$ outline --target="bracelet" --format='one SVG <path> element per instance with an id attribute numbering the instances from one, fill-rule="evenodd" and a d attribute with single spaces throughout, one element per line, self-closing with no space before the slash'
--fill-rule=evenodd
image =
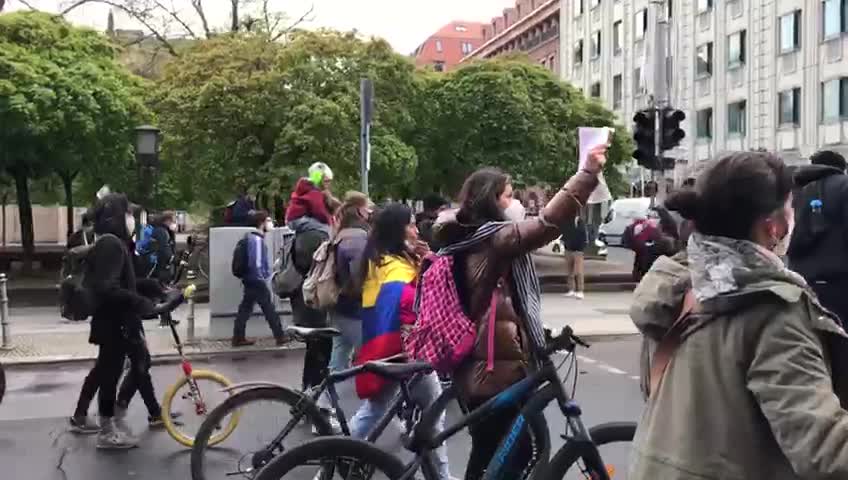
<path id="1" fill-rule="evenodd" d="M 600 174 L 601 172 L 602 171 L 594 172 L 586 168 L 585 167 L 579 171 L 584 172 L 593 176 L 596 176 Z"/>

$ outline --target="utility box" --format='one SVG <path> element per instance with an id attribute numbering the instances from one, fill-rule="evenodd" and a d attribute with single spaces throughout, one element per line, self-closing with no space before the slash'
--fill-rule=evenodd
<path id="1" fill-rule="evenodd" d="M 254 229 L 247 227 L 228 227 L 212 227 L 209 232 L 209 285 L 210 307 L 210 337 L 216 339 L 227 339 L 232 337 L 234 323 L 243 294 L 242 281 L 232 275 L 232 255 L 238 241 Z M 294 241 L 294 232 L 285 226 L 269 232 L 264 236 L 269 255 L 269 260 L 272 267 L 288 243 Z M 247 324 L 247 337 L 268 337 L 273 335 L 258 305 L 255 305 L 253 314 Z M 289 322 L 291 311 L 289 300 L 280 300 L 272 291 L 271 295 L 284 328 Z"/>

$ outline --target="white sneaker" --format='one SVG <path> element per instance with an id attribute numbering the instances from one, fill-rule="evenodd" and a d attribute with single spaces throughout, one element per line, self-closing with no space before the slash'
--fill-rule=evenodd
<path id="1" fill-rule="evenodd" d="M 125 432 L 117 428 L 113 419 L 103 417 L 101 420 L 101 430 L 98 436 L 96 444 L 96 449 L 109 449 L 118 450 L 135 448 L 137 445 L 137 441 Z"/>
<path id="2" fill-rule="evenodd" d="M 583 300 L 585 297 L 583 292 L 578 292 L 574 294 L 574 298 L 578 299 L 579 300 Z"/>
<path id="3" fill-rule="evenodd" d="M 570 291 L 566 293 L 563 295 L 567 298 L 574 298 L 576 294 L 574 291 Z"/>

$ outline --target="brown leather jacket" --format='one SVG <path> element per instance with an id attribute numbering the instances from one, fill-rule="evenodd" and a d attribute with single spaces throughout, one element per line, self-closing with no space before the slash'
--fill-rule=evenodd
<path id="1" fill-rule="evenodd" d="M 584 172 L 577 172 L 545 207 L 540 218 L 529 219 L 506 226 L 491 238 L 469 252 L 457 256 L 457 263 L 461 269 L 457 284 L 465 307 L 477 325 L 477 343 L 471 359 L 456 372 L 454 379 L 463 397 L 475 403 L 490 398 L 525 376 L 529 368 L 527 335 L 523 331 L 523 324 L 513 306 L 512 298 L 514 290 L 510 273 L 512 262 L 515 258 L 533 251 L 561 236 L 560 228 L 552 225 L 562 225 L 573 220 L 598 182 L 597 176 Z M 477 228 L 452 222 L 435 225 L 434 236 L 439 245 L 448 245 L 468 237 Z M 492 296 L 496 288 L 498 292 L 496 307 L 494 372 L 486 372 L 487 354 L 487 327 Z"/>

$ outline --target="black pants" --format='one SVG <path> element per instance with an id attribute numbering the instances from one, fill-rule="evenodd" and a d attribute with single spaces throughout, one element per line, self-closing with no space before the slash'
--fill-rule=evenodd
<path id="1" fill-rule="evenodd" d="M 464 480 L 477 480 L 481 479 L 500 444 L 511 428 L 512 424 L 519 413 L 519 408 L 506 410 L 469 427 L 471 439 L 471 452 Z M 515 465 L 528 465 L 532 458 L 532 444 L 530 436 L 526 433 L 520 437 L 516 446 Z M 468 402 L 468 408 L 474 410 L 484 402 Z"/>
<path id="2" fill-rule="evenodd" d="M 848 319 L 848 280 L 830 280 L 825 282 L 819 281 L 815 281 L 811 282 L 811 286 L 823 306 L 835 314 L 838 315 L 844 328 Z"/>
<path id="3" fill-rule="evenodd" d="M 233 337 L 236 339 L 241 339 L 245 338 L 246 324 L 253 312 L 254 306 L 258 303 L 270 327 L 275 338 L 284 338 L 284 333 L 282 328 L 280 319 L 273 304 L 270 291 L 267 285 L 263 281 L 255 280 L 243 280 L 244 292 L 243 298 L 239 306 L 237 316 L 235 320 Z"/>
<path id="4" fill-rule="evenodd" d="M 87 416 L 90 405 L 98 390 L 99 382 L 97 364 L 96 363 L 85 378 L 81 389 L 76 408 L 74 412 L 74 417 L 82 417 Z"/>
<path id="5" fill-rule="evenodd" d="M 327 338 L 311 340 L 306 343 L 302 380 L 303 390 L 318 385 L 326 378 L 332 349 L 332 339 Z M 309 308 L 303 301 L 302 291 L 298 289 L 291 298 L 291 303 L 294 323 L 299 326 L 310 328 L 321 328 L 327 326 L 327 313 Z"/>
<path id="6" fill-rule="evenodd" d="M 121 339 L 99 346 L 98 356 L 94 367 L 88 376 L 96 379 L 96 387 L 98 391 L 98 409 L 101 417 L 113 417 L 115 412 L 116 393 L 123 368 L 126 351 L 125 341 Z M 91 389 L 93 385 L 88 377 L 84 383 L 80 401 L 82 401 L 82 393 L 87 393 L 85 389 Z"/>
<path id="7" fill-rule="evenodd" d="M 136 392 L 140 393 L 150 416 L 157 419 L 161 414 L 161 407 L 156 396 L 150 373 L 152 363 L 150 353 L 144 340 L 137 340 L 127 343 L 127 355 L 130 361 L 130 368 L 120 386 L 117 398 L 117 406 L 127 409 Z"/>

